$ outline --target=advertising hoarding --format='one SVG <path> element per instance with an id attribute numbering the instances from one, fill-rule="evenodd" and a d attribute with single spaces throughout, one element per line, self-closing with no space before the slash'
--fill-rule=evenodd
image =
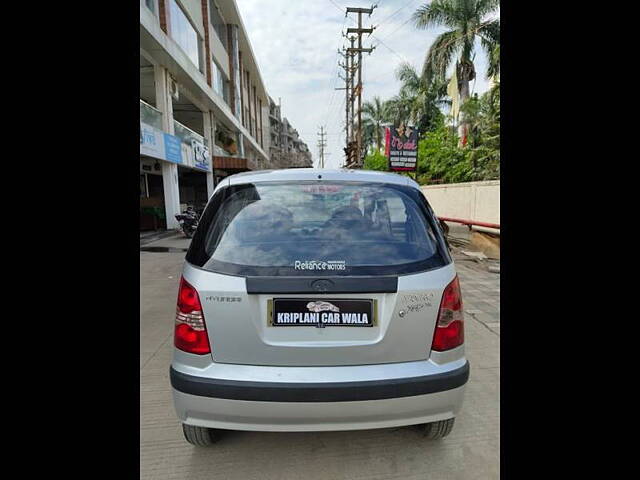
<path id="1" fill-rule="evenodd" d="M 418 137 L 418 132 L 414 127 L 401 125 L 398 127 L 394 126 L 388 127 L 385 137 L 386 142 L 385 149 L 389 164 L 389 171 L 416 171 L 417 159 Z"/>

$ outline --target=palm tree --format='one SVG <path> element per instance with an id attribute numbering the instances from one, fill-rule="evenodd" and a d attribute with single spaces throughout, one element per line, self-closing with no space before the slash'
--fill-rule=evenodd
<path id="1" fill-rule="evenodd" d="M 398 125 L 403 122 L 408 123 L 412 122 L 415 100 L 415 96 L 406 91 L 401 90 L 400 93 L 394 96 L 386 102 L 387 107 L 386 110 L 387 117 L 386 118 L 389 123 L 393 123 L 394 125 Z"/>
<path id="2" fill-rule="evenodd" d="M 374 127 L 373 123 L 367 121 L 363 121 L 362 140 L 362 146 L 365 156 L 370 153 L 375 143 L 375 136 L 374 131 L 375 127 Z"/>
<path id="3" fill-rule="evenodd" d="M 385 104 L 378 96 L 375 96 L 372 102 L 366 102 L 362 105 L 363 121 L 364 130 L 363 135 L 368 141 L 363 143 L 368 147 L 374 139 L 379 152 L 382 147 L 382 138 L 383 124 L 387 118 Z"/>
<path id="4" fill-rule="evenodd" d="M 397 109 L 398 113 L 406 113 L 405 119 L 417 126 L 420 132 L 424 132 L 430 130 L 438 121 L 442 115 L 439 107 L 445 105 L 450 102 L 446 98 L 446 84 L 436 79 L 431 83 L 427 83 L 408 62 L 401 63 L 395 75 L 402 83 L 398 97 L 399 104 Z"/>
<path id="5" fill-rule="evenodd" d="M 487 72 L 487 77 L 493 77 L 494 79 L 498 79 L 500 75 L 500 46 L 498 43 L 491 51 L 489 58 L 489 64 Z"/>
<path id="6" fill-rule="evenodd" d="M 475 79 L 476 73 L 473 61 L 475 40 L 479 40 L 489 59 L 490 70 L 495 71 L 496 64 L 499 69 L 499 49 L 496 62 L 496 48 L 500 42 L 500 19 L 486 18 L 499 8 L 499 0 L 434 0 L 430 3 L 423 5 L 414 13 L 413 17 L 416 27 L 422 29 L 439 26 L 447 26 L 449 30 L 437 37 L 427 53 L 422 72 L 422 76 L 429 84 L 436 80 L 445 81 L 447 68 L 455 62 L 461 102 L 462 105 L 469 97 L 469 82 Z M 461 121 L 462 132 L 467 132 L 463 114 Z"/>
<path id="7" fill-rule="evenodd" d="M 475 95 L 467 100 L 460 108 L 465 118 L 468 128 L 468 144 L 470 148 L 474 148 L 481 144 L 481 133 L 485 124 L 484 106 L 476 93 Z"/>
<path id="8" fill-rule="evenodd" d="M 500 97 L 499 84 L 479 97 L 476 95 L 468 100 L 461 106 L 461 110 L 464 114 L 469 127 L 469 145 L 468 158 L 473 169 L 474 180 L 494 179 L 499 177 L 500 155 Z"/>

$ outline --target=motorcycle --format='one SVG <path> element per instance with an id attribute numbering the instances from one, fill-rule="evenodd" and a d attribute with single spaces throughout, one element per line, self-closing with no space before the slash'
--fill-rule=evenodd
<path id="1" fill-rule="evenodd" d="M 192 238 L 197 228 L 199 220 L 199 216 L 192 206 L 188 206 L 186 211 L 181 214 L 176 214 L 175 217 L 178 222 L 180 222 L 180 227 L 182 231 L 187 238 Z"/>

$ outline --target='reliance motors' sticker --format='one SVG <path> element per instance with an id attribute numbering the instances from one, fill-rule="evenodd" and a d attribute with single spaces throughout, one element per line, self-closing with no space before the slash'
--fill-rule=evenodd
<path id="1" fill-rule="evenodd" d="M 314 194 L 318 194 L 335 193 L 343 189 L 343 187 L 339 185 L 327 185 L 315 184 L 313 185 L 302 185 L 300 189 L 304 192 Z"/>
<path id="2" fill-rule="evenodd" d="M 322 261 L 308 260 L 306 261 L 294 261 L 294 268 L 297 270 L 346 270 L 346 261 Z"/>

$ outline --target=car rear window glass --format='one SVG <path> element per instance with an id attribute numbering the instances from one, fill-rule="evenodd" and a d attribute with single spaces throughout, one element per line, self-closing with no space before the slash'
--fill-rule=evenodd
<path id="1" fill-rule="evenodd" d="M 405 189 L 394 185 L 373 183 L 310 182 L 304 183 L 270 183 L 265 182 L 226 188 L 227 192 L 217 192 L 207 209 L 187 257 L 188 262 L 198 257 L 204 269 L 232 274 L 259 275 L 350 275 L 380 273 L 394 274 L 405 271 L 440 266 L 445 263 L 438 249 L 438 241 L 428 218 L 428 211 Z"/>

